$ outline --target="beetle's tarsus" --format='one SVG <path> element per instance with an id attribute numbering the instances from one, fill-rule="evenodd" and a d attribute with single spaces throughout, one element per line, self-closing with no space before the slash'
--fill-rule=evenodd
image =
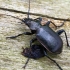
<path id="1" fill-rule="evenodd" d="M 31 58 L 28 58 L 24 66 L 22 67 L 25 69 L 30 59 Z"/>
<path id="2" fill-rule="evenodd" d="M 13 39 L 17 37 L 18 36 L 12 36 L 10 37 L 6 37 L 6 39 L 11 38 L 9 39 Z"/>
<path id="3" fill-rule="evenodd" d="M 69 43 L 67 46 L 68 47 L 70 47 Z"/>

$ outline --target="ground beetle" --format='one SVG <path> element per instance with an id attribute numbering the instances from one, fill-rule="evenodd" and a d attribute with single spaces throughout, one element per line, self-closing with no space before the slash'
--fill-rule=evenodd
<path id="1" fill-rule="evenodd" d="M 30 43 L 30 48 L 25 48 L 22 53 L 22 55 L 25 55 L 23 56 L 28 57 L 28 59 L 24 67 L 25 69 L 27 62 L 28 64 L 29 58 L 37 59 L 45 56 L 46 56 L 51 60 L 56 63 L 56 64 L 59 68 L 61 70 L 63 69 L 57 64 L 55 60 L 51 59 L 47 54 L 47 50 L 48 51 L 51 53 L 56 54 L 60 54 L 62 51 L 63 46 L 63 42 L 59 35 L 61 35 L 64 31 L 65 35 L 67 44 L 68 47 L 69 45 L 66 33 L 63 29 L 59 30 L 56 32 L 55 32 L 49 27 L 49 23 L 50 25 L 51 21 L 49 21 L 44 25 L 43 26 L 40 24 L 42 20 L 42 18 L 33 19 L 29 18 L 26 18 L 22 21 L 30 28 L 31 32 L 25 32 L 21 34 L 19 34 L 15 36 L 7 37 L 8 38 L 15 38 L 24 34 L 25 35 L 30 35 L 34 34 L 37 36 L 31 40 Z M 37 45 L 35 44 L 33 45 L 34 42 L 38 40 L 39 41 L 41 45 Z M 55 24 L 54 25 L 57 27 Z"/>
<path id="2" fill-rule="evenodd" d="M 57 31 L 58 32 L 53 31 L 49 26 L 50 22 L 51 23 L 56 27 L 61 27 L 64 23 L 63 21 L 62 25 L 58 26 L 56 26 L 53 22 L 49 21 L 44 25 L 42 26 L 41 24 L 42 18 L 38 18 L 34 19 L 29 18 L 30 3 L 30 0 L 29 1 L 29 7 L 28 14 L 28 18 L 26 18 L 23 20 L 21 21 L 23 22 L 30 28 L 31 32 L 25 32 L 21 34 L 19 34 L 15 36 L 7 37 L 8 38 L 15 38 L 24 34 L 25 35 L 31 35 L 35 34 L 36 37 L 31 40 L 30 43 L 30 48 L 24 48 L 26 49 L 23 48 L 22 56 L 23 55 L 26 57 L 28 57 L 28 59 L 25 64 L 23 68 L 25 68 L 30 58 L 36 59 L 46 56 L 58 66 L 60 70 L 63 70 L 56 61 L 49 57 L 47 53 L 47 51 L 54 54 L 60 54 L 62 51 L 63 46 L 63 42 L 61 38 L 60 39 L 60 35 L 64 32 L 65 34 L 67 45 L 69 48 L 69 45 L 66 32 L 65 32 L 66 31 L 62 29 Z M 36 41 L 37 41 L 38 39 L 38 41 L 40 44 L 41 45 L 32 44 Z"/>

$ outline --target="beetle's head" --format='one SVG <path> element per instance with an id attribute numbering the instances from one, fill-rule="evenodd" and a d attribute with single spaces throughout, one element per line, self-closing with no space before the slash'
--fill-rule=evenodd
<path id="1" fill-rule="evenodd" d="M 31 18 L 24 18 L 24 20 L 21 20 L 28 26 L 29 26 L 32 20 Z"/>
<path id="2" fill-rule="evenodd" d="M 26 18 L 22 21 L 32 30 L 35 30 L 40 27 L 40 21 L 41 20 L 37 19 Z"/>

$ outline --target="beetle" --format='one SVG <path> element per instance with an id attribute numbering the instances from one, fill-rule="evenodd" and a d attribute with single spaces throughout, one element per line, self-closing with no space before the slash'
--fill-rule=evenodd
<path id="1" fill-rule="evenodd" d="M 28 59 L 26 63 L 25 64 L 24 68 L 25 68 L 29 60 L 29 58 L 37 59 L 42 57 L 46 56 L 55 63 L 56 63 L 56 64 L 59 68 L 61 70 L 63 69 L 58 65 L 60 64 L 57 64 L 57 62 L 49 57 L 47 53 L 47 51 L 56 55 L 56 54 L 60 54 L 62 51 L 63 46 L 63 42 L 60 36 L 64 31 L 65 34 L 67 45 L 69 48 L 69 45 L 66 32 L 65 32 L 66 31 L 62 29 L 57 31 L 58 32 L 56 32 L 49 27 L 50 23 L 54 24 L 56 28 L 57 27 L 58 27 L 60 26 L 56 26 L 53 22 L 49 21 L 44 25 L 42 26 L 41 24 L 42 18 L 30 19 L 32 18 L 26 18 L 22 21 L 30 28 L 31 32 L 26 32 L 19 34 L 15 36 L 7 37 L 8 38 L 15 38 L 24 34 L 25 35 L 31 35 L 35 34 L 35 38 L 33 38 L 30 42 L 30 48 L 27 48 L 23 49 L 22 55 L 25 55 L 23 56 L 28 57 Z M 37 41 L 41 44 L 40 45 L 36 45 L 35 43 L 34 45 L 32 44 L 36 41 Z M 65 21 L 64 21 L 60 27 L 63 25 Z"/>
<path id="2" fill-rule="evenodd" d="M 30 0 L 29 1 L 29 7 L 28 14 L 28 18 L 24 18 L 24 20 L 20 20 L 26 24 L 24 25 L 26 25 L 30 28 L 31 32 L 26 32 L 19 34 L 15 36 L 7 37 L 5 38 L 11 38 L 11 39 L 15 38 L 24 34 L 25 35 L 31 35 L 35 34 L 35 38 L 33 38 L 30 42 L 30 48 L 26 48 L 24 49 L 23 47 L 23 52 L 21 54 L 28 58 L 24 66 L 22 67 L 25 68 L 30 58 L 35 59 L 37 59 L 45 56 L 55 63 L 58 67 L 60 70 L 63 70 L 58 63 L 49 56 L 48 56 L 47 52 L 49 52 L 56 55 L 61 53 L 62 51 L 63 46 L 63 42 L 60 36 L 64 31 L 65 34 L 67 45 L 69 48 L 69 45 L 66 32 L 65 32 L 66 31 L 62 29 L 57 31 L 58 32 L 53 31 L 49 26 L 51 22 L 56 28 L 59 27 L 63 26 L 65 21 L 59 26 L 57 26 L 51 21 L 47 21 L 47 22 L 43 27 L 41 24 L 42 18 L 38 18 L 34 19 L 30 18 L 29 17 L 30 12 L 29 14 L 30 8 Z M 36 41 L 37 41 L 41 44 L 40 45 L 34 44 L 32 44 Z"/>

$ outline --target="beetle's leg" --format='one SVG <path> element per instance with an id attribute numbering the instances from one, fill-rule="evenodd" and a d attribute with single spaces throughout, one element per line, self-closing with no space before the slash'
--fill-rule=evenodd
<path id="1" fill-rule="evenodd" d="M 49 26 L 50 23 L 52 23 L 56 28 L 61 27 L 64 25 L 65 21 L 59 26 L 56 26 L 52 21 L 48 21 L 46 24 Z"/>
<path id="2" fill-rule="evenodd" d="M 35 22 L 37 22 L 41 23 L 42 19 L 41 17 L 34 19 Z"/>
<path id="3" fill-rule="evenodd" d="M 30 59 L 31 58 L 28 58 L 24 66 L 23 65 L 24 70 L 27 65 Z"/>
<path id="4" fill-rule="evenodd" d="M 30 42 L 30 47 L 33 45 L 31 44 L 37 40 L 37 38 L 33 38 Z"/>
<path id="5" fill-rule="evenodd" d="M 63 70 L 57 62 L 47 55 L 46 51 L 44 51 L 45 56 L 55 63 L 58 67 L 60 70 Z"/>
<path id="6" fill-rule="evenodd" d="M 19 36 L 24 35 L 32 35 L 34 33 L 30 32 L 32 33 L 28 32 L 24 32 L 24 33 L 19 34 L 15 36 L 7 37 L 5 38 L 9 38 L 13 39 Z"/>
<path id="7" fill-rule="evenodd" d="M 57 26 L 51 21 L 49 21 L 46 23 L 49 27 L 50 23 L 52 23 L 56 28 Z"/>
<path id="8" fill-rule="evenodd" d="M 67 44 L 68 48 L 69 46 L 67 35 L 65 31 L 65 30 L 62 29 L 56 32 L 58 33 L 56 34 L 61 35 L 64 31 L 65 35 Z"/>

